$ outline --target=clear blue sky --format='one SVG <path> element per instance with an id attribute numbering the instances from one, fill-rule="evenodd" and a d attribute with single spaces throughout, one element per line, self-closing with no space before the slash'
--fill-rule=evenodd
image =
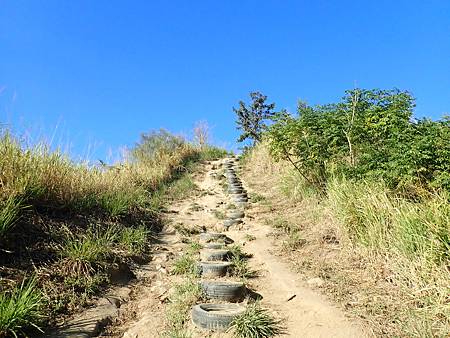
<path id="1" fill-rule="evenodd" d="M 197 120 L 206 120 L 213 126 L 214 142 L 232 147 L 237 136 L 232 108 L 252 90 L 260 90 L 280 107 L 293 111 L 299 98 L 307 100 L 311 104 L 332 102 L 341 97 L 344 90 L 357 86 L 367 88 L 397 88 L 410 90 L 417 98 L 416 115 L 437 118 L 450 110 L 450 0 L 328 1 L 242 0 L 176 1 L 46 0 L 0 0 L 0 122 L 11 124 L 18 131 L 38 132 L 50 136 L 58 126 L 56 142 L 69 143 L 74 154 L 84 154 L 89 145 L 93 146 L 92 157 L 105 158 L 108 149 L 133 144 L 142 132 L 163 127 L 175 132 L 188 132 Z"/>

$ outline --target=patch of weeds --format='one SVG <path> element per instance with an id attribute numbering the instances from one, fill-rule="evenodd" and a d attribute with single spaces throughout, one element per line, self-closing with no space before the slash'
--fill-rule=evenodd
<path id="1" fill-rule="evenodd" d="M 280 230 L 286 233 L 288 233 L 292 231 L 293 229 L 293 225 L 287 220 L 282 217 L 277 217 L 273 219 L 267 219 L 266 222 L 269 225 L 278 230 Z"/>
<path id="2" fill-rule="evenodd" d="M 239 245 L 234 245 L 230 247 L 231 255 L 231 264 L 232 262 L 231 274 L 242 279 L 254 278 L 257 277 L 257 271 L 250 268 L 247 260 L 251 255 L 244 253 Z"/>
<path id="3" fill-rule="evenodd" d="M 248 304 L 246 311 L 241 315 L 236 317 L 232 322 L 229 331 L 233 332 L 234 337 L 241 338 L 262 338 L 271 337 L 283 333 L 285 329 L 284 328 L 281 321 L 276 319 L 269 313 L 267 309 L 261 308 L 258 302 L 252 304 Z"/>
<path id="4" fill-rule="evenodd" d="M 227 210 L 232 210 L 237 209 L 237 208 L 235 204 L 230 203 L 230 205 L 229 203 L 226 207 Z"/>
<path id="5" fill-rule="evenodd" d="M 197 203 L 195 202 L 189 207 L 189 211 L 194 211 L 194 212 L 203 210 L 203 207 Z"/>
<path id="6" fill-rule="evenodd" d="M 120 246 L 124 248 L 129 252 L 133 254 L 141 254 L 145 251 L 148 239 L 149 234 L 149 230 L 143 225 L 136 228 L 127 227 L 123 229 L 120 233 L 118 241 Z"/>
<path id="7" fill-rule="evenodd" d="M 103 194 L 99 200 L 100 206 L 111 216 L 117 216 L 125 214 L 132 207 L 136 204 L 135 196 L 132 194 L 128 194 L 115 192 L 113 193 L 107 193 Z"/>
<path id="8" fill-rule="evenodd" d="M 198 254 L 203 247 L 203 245 L 198 242 L 192 241 L 191 241 L 188 246 L 187 251 L 190 254 Z"/>
<path id="9" fill-rule="evenodd" d="M 192 338 L 192 334 L 185 329 L 183 328 L 181 329 L 173 328 L 168 331 L 162 334 L 162 337 L 165 338 Z"/>
<path id="10" fill-rule="evenodd" d="M 203 297 L 202 290 L 199 284 L 195 279 L 188 279 L 180 284 L 175 285 L 173 293 L 169 298 L 171 302 L 167 310 L 167 318 L 169 325 L 169 331 L 163 336 L 170 337 L 190 337 L 190 333 L 186 331 L 184 326 L 188 322 L 190 309 L 194 305 Z"/>
<path id="11" fill-rule="evenodd" d="M 174 229 L 181 235 L 186 236 L 195 235 L 200 233 L 200 228 L 196 227 L 189 227 L 181 223 L 178 223 L 174 225 Z"/>
<path id="12" fill-rule="evenodd" d="M 21 285 L 8 292 L 4 292 L 0 293 L 0 337 L 5 337 L 10 336 L 17 337 L 22 334 L 26 336 L 25 331 L 31 328 L 42 332 L 42 330 L 38 327 L 44 316 L 43 309 L 43 298 L 41 293 L 36 290 L 36 282 L 34 278 L 28 281 L 22 281 Z"/>
<path id="13" fill-rule="evenodd" d="M 171 183 L 168 188 L 167 191 L 168 196 L 172 199 L 175 200 L 183 199 L 187 197 L 192 196 L 193 193 L 197 188 L 191 177 L 187 172 L 186 174 L 185 174 L 177 180 Z"/>
<path id="14" fill-rule="evenodd" d="M 218 219 L 221 220 L 225 219 L 226 216 L 224 212 L 220 210 L 216 209 L 213 212 L 214 216 Z"/>
<path id="15" fill-rule="evenodd" d="M 198 274 L 198 268 L 195 260 L 192 254 L 185 254 L 181 256 L 176 260 L 175 259 L 174 265 L 172 270 L 172 274 L 177 275 L 181 275 L 185 274 L 194 275 Z"/>
<path id="16" fill-rule="evenodd" d="M 214 146 L 206 145 L 201 148 L 200 153 L 200 160 L 216 160 L 224 157 L 228 155 L 228 152 L 225 150 Z"/>
<path id="17" fill-rule="evenodd" d="M 60 250 L 60 254 L 64 259 L 63 266 L 64 274 L 71 276 L 90 276 L 94 270 L 94 266 L 102 263 L 110 253 L 117 235 L 116 230 L 112 228 L 109 228 L 101 234 L 100 231 L 88 231 L 84 236 L 77 236 L 71 235 L 68 237 Z"/>
<path id="18" fill-rule="evenodd" d="M 250 192 L 250 201 L 255 203 L 258 202 L 265 201 L 266 199 L 266 197 L 260 194 L 252 192 L 251 194 Z"/>
<path id="19" fill-rule="evenodd" d="M 246 253 L 243 251 L 241 246 L 237 244 L 233 244 L 229 249 L 231 253 L 232 257 L 242 259 L 247 259 L 252 257 L 254 255 Z"/>
<path id="20" fill-rule="evenodd" d="M 244 237 L 246 241 L 252 241 L 256 239 L 257 238 L 253 235 L 249 234 L 245 234 L 245 235 Z"/>
<path id="21" fill-rule="evenodd" d="M 296 250 L 300 248 L 304 245 L 306 244 L 306 240 L 302 237 L 299 231 L 293 231 L 291 232 L 290 232 L 287 238 L 283 243 L 283 249 L 288 250 Z"/>
<path id="22" fill-rule="evenodd" d="M 64 285 L 72 291 L 69 296 L 68 303 L 69 307 L 83 306 L 87 304 L 88 299 L 92 296 L 98 293 L 109 281 L 107 275 L 102 273 L 97 273 L 91 276 L 69 276 L 64 279 Z"/>

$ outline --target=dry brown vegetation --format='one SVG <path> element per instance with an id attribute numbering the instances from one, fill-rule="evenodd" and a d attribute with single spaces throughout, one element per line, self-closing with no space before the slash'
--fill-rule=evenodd
<path id="1" fill-rule="evenodd" d="M 338 302 L 352 315 L 363 319 L 376 336 L 397 337 L 446 337 L 450 331 L 449 265 L 446 255 L 449 249 L 433 238 L 435 231 L 441 236 L 449 233 L 450 207 L 444 195 L 428 195 L 419 201 L 410 201 L 391 192 L 381 184 L 366 182 L 354 183 L 346 181 L 330 182 L 326 194 L 308 187 L 286 162 L 274 163 L 265 145 L 259 145 L 246 155 L 243 176 L 254 192 L 260 195 L 258 218 L 273 226 L 281 254 L 288 257 L 293 267 L 307 279 L 318 277 L 323 281 L 322 291 Z"/>
<path id="2" fill-rule="evenodd" d="M 149 257 L 152 233 L 158 230 L 160 223 L 159 213 L 167 200 L 185 197 L 194 187 L 189 173 L 195 162 L 224 155 L 224 151 L 204 144 L 200 146 L 191 144 L 180 138 L 162 131 L 145 135 L 128 158 L 114 165 L 92 165 L 71 160 L 66 153 L 52 150 L 45 144 L 27 147 L 5 130 L 0 137 L 0 337 L 26 334 L 30 330 L 54 324 L 57 318 L 74 312 L 90 302 L 90 298 L 109 286 L 112 271 L 123 263 L 132 265 Z"/>

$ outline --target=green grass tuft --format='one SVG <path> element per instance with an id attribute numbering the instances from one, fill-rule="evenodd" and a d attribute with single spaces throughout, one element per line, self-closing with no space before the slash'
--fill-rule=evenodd
<path id="1" fill-rule="evenodd" d="M 23 281 L 21 285 L 14 288 L 12 291 L 0 293 L 0 337 L 7 337 L 8 335 L 16 337 L 25 333 L 26 330 L 33 328 L 42 332 L 39 325 L 45 315 L 42 310 L 43 300 L 41 293 L 36 290 L 36 283 L 34 279 L 32 279 L 27 282 Z"/>
<path id="2" fill-rule="evenodd" d="M 60 250 L 60 254 L 64 259 L 64 271 L 69 276 L 88 276 L 92 274 L 95 266 L 102 263 L 111 252 L 113 245 L 117 238 L 117 231 L 113 226 L 102 233 L 100 230 L 92 230 L 83 235 L 78 236 L 70 235 L 68 237 Z"/>
<path id="3" fill-rule="evenodd" d="M 244 280 L 250 278 L 254 278 L 258 275 L 257 271 L 251 269 L 248 263 L 248 259 L 252 256 L 243 252 L 241 246 L 235 244 L 230 247 L 231 255 L 231 264 L 232 262 L 231 274 Z"/>
<path id="4" fill-rule="evenodd" d="M 15 196 L 11 194 L 4 202 L 0 201 L 0 237 L 4 237 L 14 225 L 18 219 L 21 212 L 24 208 L 22 199 Z"/>
<path id="5" fill-rule="evenodd" d="M 241 338 L 262 338 L 271 337 L 280 334 L 284 331 L 281 321 L 276 319 L 265 309 L 261 308 L 257 302 L 252 304 L 248 304 L 246 311 L 241 315 L 234 319 L 229 330 L 233 332 L 234 337 Z"/>
<path id="6" fill-rule="evenodd" d="M 144 225 L 134 228 L 128 227 L 123 229 L 120 233 L 118 241 L 119 241 L 119 245 L 126 249 L 129 252 L 133 254 L 140 254 L 144 253 L 147 245 L 148 239 L 150 232 Z"/>
<path id="7" fill-rule="evenodd" d="M 185 326 L 189 319 L 189 314 L 191 307 L 197 303 L 203 296 L 202 290 L 198 282 L 194 279 L 187 279 L 182 283 L 174 286 L 174 290 L 170 297 L 171 302 L 167 310 L 167 319 L 169 326 L 169 330 L 163 335 L 166 337 L 190 337 L 191 335 L 186 331 Z"/>
<path id="8" fill-rule="evenodd" d="M 172 270 L 172 274 L 177 275 L 181 275 L 185 274 L 194 275 L 198 274 L 198 269 L 195 258 L 194 258 L 192 254 L 184 254 L 178 258 L 174 263 L 174 266 Z"/>

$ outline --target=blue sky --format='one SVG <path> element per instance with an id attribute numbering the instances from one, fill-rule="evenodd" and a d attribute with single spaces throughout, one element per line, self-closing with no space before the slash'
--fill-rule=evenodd
<path id="1" fill-rule="evenodd" d="M 237 135 L 232 108 L 241 99 L 247 99 L 249 91 L 260 90 L 280 107 L 294 111 L 298 98 L 313 104 L 337 101 L 345 90 L 357 86 L 367 88 L 397 88 L 409 90 L 417 97 L 416 115 L 437 118 L 450 110 L 450 0 L 351 1 L 347 0 L 322 1 L 250 0 L 171 1 L 53 0 L 0 0 L 0 123 L 7 123 L 20 133 L 44 136 L 69 148 L 75 155 L 106 159 L 109 150 L 131 145 L 139 139 L 139 133 L 162 127 L 174 132 L 188 133 L 197 120 L 207 120 L 212 127 L 214 143 L 234 148 Z"/>

